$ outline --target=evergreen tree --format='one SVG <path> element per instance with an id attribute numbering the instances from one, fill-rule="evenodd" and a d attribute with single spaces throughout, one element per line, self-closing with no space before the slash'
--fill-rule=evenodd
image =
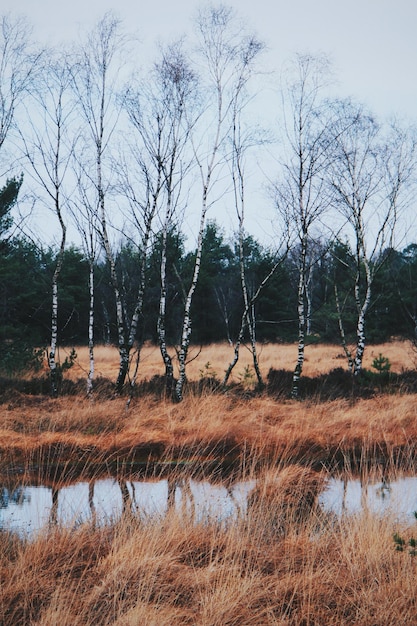
<path id="1" fill-rule="evenodd" d="M 50 293 L 49 284 L 46 276 L 48 272 L 48 255 L 44 255 L 36 246 L 23 239 L 11 239 L 0 253 L 0 370 L 7 374 L 13 374 L 30 367 L 37 367 L 40 363 L 43 353 L 42 347 L 46 345 L 49 328 Z"/>
<path id="2" fill-rule="evenodd" d="M 10 179 L 7 179 L 6 183 L 0 190 L 0 239 L 2 240 L 1 245 L 3 249 L 5 244 L 4 239 L 13 222 L 13 219 L 11 215 L 11 211 L 15 204 L 16 204 L 20 188 L 23 181 L 23 174 L 19 177 L 14 177 Z"/>
<path id="3" fill-rule="evenodd" d="M 209 221 L 205 228 L 202 246 L 202 258 L 199 279 L 195 292 L 191 312 L 194 343 L 211 343 L 225 338 L 224 325 L 224 320 L 218 299 L 220 287 L 226 282 L 230 272 L 233 254 L 230 247 L 224 240 L 224 235 L 221 229 L 215 221 Z"/>

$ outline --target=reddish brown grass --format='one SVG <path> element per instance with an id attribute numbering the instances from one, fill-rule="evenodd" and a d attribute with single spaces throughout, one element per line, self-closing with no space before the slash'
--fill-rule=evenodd
<path id="1" fill-rule="evenodd" d="M 223 456 L 237 462 L 244 476 L 257 479 L 246 513 L 227 523 L 205 520 L 200 524 L 185 513 L 173 510 L 163 519 L 144 520 L 129 512 L 104 528 L 87 523 L 75 530 L 54 528 L 29 541 L 4 531 L 0 532 L 0 623 L 4 626 L 137 626 L 187 626 L 354 626 L 415 625 L 417 612 L 416 557 L 394 551 L 393 532 L 399 532 L 406 538 L 415 537 L 415 528 L 388 515 L 381 517 L 368 513 L 337 519 L 321 510 L 316 499 L 328 477 L 328 470 L 315 471 L 324 465 L 354 467 L 355 458 L 361 471 L 379 472 L 382 457 L 391 470 L 414 469 L 417 412 L 414 394 L 381 395 L 361 400 L 346 399 L 329 402 L 278 400 L 265 394 L 257 396 L 189 392 L 181 405 L 146 394 L 132 400 L 128 409 L 124 398 L 69 396 L 52 399 L 11 392 L 0 406 L 0 470 L 10 482 L 10 468 L 25 470 L 29 481 L 37 471 L 38 480 L 47 484 L 59 477 L 62 485 L 75 479 L 74 468 L 98 476 L 101 465 L 123 467 L 123 461 L 142 460 L 155 461 L 192 460 L 194 469 Z M 341 364 L 339 348 L 312 346 L 307 349 L 306 373 L 321 373 Z M 260 357 L 265 374 L 270 366 L 282 368 L 293 366 L 294 346 L 264 346 Z M 227 347 L 211 346 L 189 368 L 196 381 L 207 362 L 219 375 L 225 367 Z M 367 364 L 380 353 L 389 358 L 395 371 L 407 368 L 410 358 L 405 344 L 394 344 L 368 349 Z M 117 367 L 117 351 L 104 348 L 97 356 L 99 373 L 113 378 Z M 148 345 L 143 354 L 141 377 L 162 373 L 157 351 Z M 83 350 L 79 351 L 78 364 L 69 374 L 75 380 L 85 366 Z M 217 474 L 204 477 L 220 480 Z"/>
<path id="2" fill-rule="evenodd" d="M 132 401 L 128 410 L 124 398 L 94 402 L 75 396 L 62 397 L 52 401 L 47 398 L 37 406 L 10 403 L 0 405 L 0 470 L 16 464 L 26 465 L 44 463 L 53 458 L 55 463 L 99 464 L 105 458 L 139 460 L 187 457 L 208 458 L 222 449 L 235 457 L 247 455 L 248 451 L 270 459 L 288 457 L 312 463 L 325 462 L 366 449 L 370 453 L 377 450 L 392 459 L 399 452 L 412 456 L 417 438 L 417 409 L 414 395 L 383 395 L 354 402 L 339 400 L 325 403 L 288 401 L 278 401 L 264 395 L 246 399 L 214 394 L 198 396 L 190 394 L 180 405 L 146 396 Z"/>
<path id="3" fill-rule="evenodd" d="M 393 531 L 413 532 L 389 517 L 382 518 L 368 514 L 337 520 L 327 516 L 315 506 L 304 507 L 305 500 L 314 500 L 323 477 L 303 468 L 286 466 L 259 476 L 259 484 L 247 514 L 228 524 L 205 521 L 199 524 L 174 510 L 165 518 L 146 523 L 128 514 L 110 526 L 96 529 L 87 524 L 74 531 L 59 529 L 47 532 L 31 542 L 22 541 L 6 533 L 0 535 L 2 558 L 0 569 L 0 621 L 5 626 L 47 625 L 82 626 L 92 623 L 96 626 L 173 625 L 207 626 L 228 624 L 261 626 L 319 624 L 338 626 L 399 624 L 409 626 L 415 625 L 417 594 L 415 584 L 417 558 L 395 551 L 392 537 Z"/>
<path id="4" fill-rule="evenodd" d="M 190 348 L 187 374 L 190 380 L 197 380 L 209 370 L 214 372 L 221 380 L 229 363 L 233 357 L 233 349 L 224 343 Z M 347 368 L 346 359 L 340 346 L 319 344 L 306 346 L 303 373 L 307 376 L 317 376 L 338 367 Z M 392 372 L 400 372 L 404 369 L 412 369 L 415 364 L 416 356 L 409 342 L 394 341 L 386 344 L 367 346 L 364 359 L 364 367 L 371 369 L 373 359 L 381 354 L 390 359 Z M 297 344 L 264 344 L 259 347 L 260 366 L 265 377 L 270 368 L 293 370 L 297 359 Z M 96 376 L 116 380 L 119 361 L 117 347 L 97 346 L 95 350 L 96 368 Z M 148 380 L 157 375 L 163 375 L 164 369 L 159 348 L 147 343 L 142 349 L 139 373 L 139 380 Z M 86 376 L 89 364 L 87 347 L 76 347 L 77 358 L 74 366 L 67 375 L 74 380 Z M 251 352 L 242 346 L 239 360 L 233 372 L 231 382 L 239 382 L 244 374 L 245 367 L 252 367 Z M 61 361 L 69 354 L 70 350 L 61 349 Z M 175 350 L 171 348 L 170 352 L 175 362 Z"/>

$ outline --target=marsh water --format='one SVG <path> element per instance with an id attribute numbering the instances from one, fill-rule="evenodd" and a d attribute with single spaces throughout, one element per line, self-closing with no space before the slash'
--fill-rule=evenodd
<path id="1" fill-rule="evenodd" d="M 60 524 L 72 527 L 90 521 L 100 525 L 117 519 L 127 510 L 144 518 L 163 517 L 173 508 L 193 516 L 194 521 L 215 520 L 227 520 L 245 513 L 249 494 L 256 484 L 255 480 L 236 482 L 228 486 L 185 478 L 181 480 L 119 480 L 109 477 L 98 480 L 78 483 L 60 488 L 25 485 L 12 488 L 0 487 L 0 528 L 30 535 L 51 525 Z M 358 479 L 331 478 L 318 500 L 322 510 L 339 515 L 352 515 L 366 509 L 378 514 L 391 513 L 397 518 L 413 520 L 417 509 L 417 477 L 404 477 L 389 483 L 384 480 L 365 484 Z"/>
<path id="2" fill-rule="evenodd" d="M 57 489 L 43 486 L 32 486 L 18 487 L 12 491 L 5 488 L 0 488 L 0 528 L 32 533 L 52 524 L 60 524 L 74 526 L 90 520 L 100 524 L 117 519 L 126 509 L 145 518 L 165 516 L 171 507 L 192 515 L 197 522 L 206 518 L 224 520 L 245 511 L 248 493 L 254 488 L 255 481 L 238 482 L 229 487 L 191 479 L 146 481 L 106 479 L 78 483 Z"/>

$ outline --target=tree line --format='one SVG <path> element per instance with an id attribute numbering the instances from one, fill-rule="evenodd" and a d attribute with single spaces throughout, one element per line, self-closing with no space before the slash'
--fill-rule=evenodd
<path id="1" fill-rule="evenodd" d="M 1 267 L 1 297 L 2 369 L 11 373 L 20 369 L 22 355 L 31 358 L 33 346 L 47 346 L 50 339 L 52 291 L 52 279 L 57 260 L 57 250 L 53 248 L 41 249 L 25 238 L 16 237 L 2 244 Z M 192 305 L 193 343 L 197 346 L 221 341 L 233 345 L 239 333 L 244 300 L 241 290 L 238 241 L 228 241 L 217 222 L 207 222 L 203 237 L 203 254 L 198 285 Z M 348 242 L 314 241 L 316 254 L 321 253 L 309 276 L 306 312 L 306 342 L 311 343 L 322 342 L 341 343 L 339 322 L 343 321 L 346 345 L 355 344 L 357 311 L 354 294 L 355 258 Z M 367 338 L 372 344 L 388 341 L 394 337 L 414 340 L 416 333 L 417 307 L 417 244 L 411 244 L 401 251 L 386 249 L 378 261 L 382 265 L 376 276 L 367 321 Z M 256 301 L 253 314 L 256 321 L 256 338 L 258 342 L 296 342 L 298 337 L 297 301 L 298 269 L 295 256 L 289 253 L 271 277 Z M 89 299 L 89 265 L 82 250 L 71 246 L 65 249 L 61 269 L 58 320 L 58 345 L 67 348 L 88 343 Z M 167 345 L 177 345 L 183 305 L 183 282 L 190 278 L 196 252 L 185 252 L 184 237 L 177 231 L 168 235 L 167 303 L 171 312 L 166 325 Z M 109 266 L 104 259 L 93 266 L 96 279 L 94 321 L 94 334 L 97 344 L 117 345 L 117 321 Z M 146 299 L 137 341 L 158 344 L 159 280 L 160 243 L 155 245 L 147 264 Z M 138 285 L 137 267 L 140 260 L 139 251 L 128 245 L 120 248 L 115 256 L 116 272 L 125 289 L 124 299 L 127 316 L 133 313 Z M 274 268 L 275 256 L 249 235 L 244 242 L 248 291 L 251 296 L 261 281 Z M 247 329 L 242 340 L 246 343 L 251 339 Z M 335 288 L 338 293 L 338 304 L 335 298 Z"/>
<path id="2" fill-rule="evenodd" d="M 60 371 L 59 347 L 88 343 L 91 358 L 86 391 L 93 390 L 95 344 L 115 343 L 121 355 L 115 390 L 135 381 L 142 343 L 149 340 L 160 346 L 168 394 L 182 400 L 190 344 L 228 340 L 235 354 L 225 372 L 225 386 L 244 342 L 250 348 L 259 388 L 264 386 L 256 349 L 259 341 L 297 341 L 298 349 L 291 394 L 297 398 L 306 341 L 341 341 L 352 376 L 360 375 L 366 342 L 415 335 L 416 322 L 414 276 L 416 246 L 398 246 L 415 188 L 416 130 L 397 121 L 382 124 L 362 105 L 349 98 L 329 97 L 330 68 L 326 57 L 297 54 L 284 71 L 277 106 L 277 136 L 257 124 L 253 104 L 261 74 L 263 43 L 224 5 L 202 8 L 196 18 L 193 38 L 162 45 L 152 66 L 140 75 L 125 70 L 131 43 L 115 16 L 107 13 L 84 39 L 70 50 L 40 50 L 32 43 L 26 22 L 6 15 L 1 20 L 0 77 L 0 161 L 9 163 L 0 196 L 1 368 L 10 371 L 47 350 L 52 395 L 57 395 Z M 258 156 L 267 157 L 271 173 L 260 183 L 274 216 L 269 244 L 261 243 L 247 231 L 248 205 L 257 202 L 249 192 Z M 36 214 L 44 208 L 56 234 L 54 246 L 37 236 Z M 210 217 L 213 207 L 222 203 L 235 218 L 231 234 Z M 69 241 L 69 228 L 77 233 L 78 244 Z M 193 236 L 185 237 L 185 226 L 191 227 Z"/>

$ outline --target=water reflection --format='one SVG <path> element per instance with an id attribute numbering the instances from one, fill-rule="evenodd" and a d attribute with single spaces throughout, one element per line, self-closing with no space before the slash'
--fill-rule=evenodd
<path id="1" fill-rule="evenodd" d="M 0 528 L 31 534 L 48 526 L 59 524 L 73 526 L 88 521 L 94 525 L 102 524 L 118 518 L 123 514 L 131 514 L 144 517 L 165 516 L 169 509 L 174 509 L 197 522 L 208 518 L 222 520 L 246 511 L 247 494 L 254 488 L 255 481 L 240 482 L 228 487 L 203 481 L 196 481 L 188 478 L 153 481 L 132 481 L 109 478 L 95 481 L 83 482 L 59 488 L 26 486 L 7 493 L 4 500 L 9 503 L 0 510 Z"/>
<path id="2" fill-rule="evenodd" d="M 60 524 L 74 526 L 88 521 L 95 526 L 117 519 L 124 514 L 144 517 L 165 516 L 169 510 L 174 510 L 196 522 L 208 519 L 223 520 L 245 514 L 248 496 L 256 484 L 255 480 L 237 482 L 231 485 L 213 484 L 209 482 L 177 477 L 163 480 L 138 481 L 109 478 L 78 483 L 60 488 L 40 486 L 18 486 L 13 489 L 0 488 L 0 528 L 30 534 L 49 526 Z M 324 512 L 332 512 L 339 516 L 354 514 L 366 510 L 379 514 L 391 513 L 397 518 L 414 518 L 414 513 L 417 509 L 417 477 L 405 477 L 390 483 L 385 480 L 373 483 L 332 477 L 318 500 Z"/>
<path id="3" fill-rule="evenodd" d="M 331 478 L 325 491 L 320 497 L 319 501 L 325 510 L 334 512 L 339 516 L 345 514 L 350 515 L 365 510 L 381 515 L 389 513 L 400 519 L 414 518 L 414 514 L 417 510 L 417 477 L 404 477 L 390 483 L 385 479 L 372 483 L 368 481 L 352 480 L 347 480 Z"/>
<path id="4" fill-rule="evenodd" d="M 11 491 L 4 487 L 0 488 L 0 509 L 5 509 L 13 504 L 19 505 L 31 498 L 25 491 L 24 487 L 18 487 Z"/>

